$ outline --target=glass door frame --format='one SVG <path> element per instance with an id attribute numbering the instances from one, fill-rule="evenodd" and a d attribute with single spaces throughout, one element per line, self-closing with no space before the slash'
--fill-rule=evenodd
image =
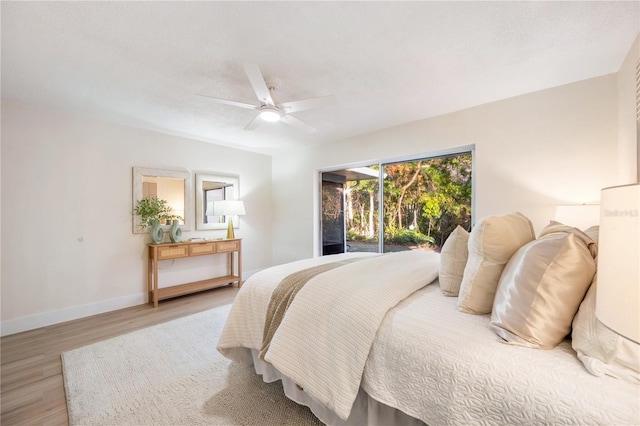
<path id="1" fill-rule="evenodd" d="M 314 256 L 322 255 L 322 174 L 353 168 L 379 166 L 378 187 L 378 252 L 383 254 L 384 246 L 384 166 L 399 163 L 423 160 L 428 160 L 457 155 L 471 153 L 472 171 L 476 170 L 476 151 L 475 144 L 460 146 L 421 153 L 417 153 L 394 157 L 381 159 L 371 160 L 343 165 L 317 169 L 315 175 L 315 181 L 314 202 L 317 206 L 314 210 Z M 471 227 L 475 226 L 476 211 L 475 207 L 476 191 L 476 178 L 471 179 Z"/>

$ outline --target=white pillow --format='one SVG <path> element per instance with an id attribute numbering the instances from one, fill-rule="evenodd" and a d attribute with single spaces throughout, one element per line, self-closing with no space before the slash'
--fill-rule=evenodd
<path id="1" fill-rule="evenodd" d="M 590 373 L 596 376 L 608 375 L 635 384 L 640 384 L 640 345 L 618 335 L 597 321 L 595 313 L 597 279 L 596 275 L 573 321 L 572 338 L 572 345 L 579 358 Z"/>
<path id="2" fill-rule="evenodd" d="M 506 342 L 513 344 L 534 348 L 549 349 L 563 341 L 570 331 L 573 318 L 593 278 L 596 268 L 593 249 L 595 245 L 591 238 L 579 229 L 554 223 L 544 229 L 538 239 L 530 242 L 518 250 L 505 267 L 495 297 L 490 326 L 494 332 Z"/>
<path id="3" fill-rule="evenodd" d="M 458 296 L 459 290 L 468 256 L 468 246 L 469 232 L 458 225 L 446 240 L 441 250 L 439 280 L 441 291 L 446 296 Z"/>
<path id="4" fill-rule="evenodd" d="M 486 314 L 491 312 L 496 289 L 503 270 L 510 257 L 521 247 L 536 237 L 531 221 L 521 213 L 512 213 L 506 215 L 485 217 L 472 229 L 468 243 L 469 256 L 465 268 L 459 294 L 458 307 L 460 311 L 475 314 Z"/>

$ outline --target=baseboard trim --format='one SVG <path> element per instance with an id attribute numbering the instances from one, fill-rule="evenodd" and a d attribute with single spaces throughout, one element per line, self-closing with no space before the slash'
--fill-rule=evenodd
<path id="1" fill-rule="evenodd" d="M 146 303 L 146 292 L 83 305 L 75 306 L 25 317 L 2 321 L 0 325 L 0 336 L 6 336 L 47 326 L 112 311 Z"/>
<path id="2" fill-rule="evenodd" d="M 0 336 L 6 336 L 47 326 L 91 316 L 99 314 L 142 304 L 147 303 L 147 292 L 107 300 L 89 304 L 81 305 L 24 317 L 3 321 L 0 324 Z M 262 270 L 257 268 L 257 270 L 243 271 L 243 282 L 253 274 Z"/>

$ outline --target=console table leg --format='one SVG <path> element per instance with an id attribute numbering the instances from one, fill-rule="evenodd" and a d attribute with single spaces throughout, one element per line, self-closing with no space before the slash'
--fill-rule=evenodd
<path id="1" fill-rule="evenodd" d="M 228 255 L 228 259 L 229 275 L 233 276 L 234 274 L 235 276 L 234 254 L 234 252 L 229 252 Z M 233 285 L 233 281 L 229 284 Z"/>
<path id="2" fill-rule="evenodd" d="M 154 308 L 158 308 L 158 286 L 159 288 L 158 281 L 158 264 L 157 257 L 153 262 L 154 267 L 154 271 L 153 278 L 154 276 L 153 287 L 154 287 L 153 292 L 153 298 Z"/>
<path id="3" fill-rule="evenodd" d="M 147 303 L 151 303 L 152 302 L 153 294 L 153 269 L 152 267 L 153 263 L 151 250 L 150 248 L 149 255 L 148 265 L 147 278 L 147 284 L 148 296 Z"/>
<path id="4" fill-rule="evenodd" d="M 238 261 L 237 263 L 238 269 L 238 275 L 237 273 L 238 279 L 238 288 L 242 287 L 243 282 L 242 281 L 242 254 L 241 256 L 242 250 L 242 241 L 239 241 L 239 245 L 237 253 L 237 257 Z"/>

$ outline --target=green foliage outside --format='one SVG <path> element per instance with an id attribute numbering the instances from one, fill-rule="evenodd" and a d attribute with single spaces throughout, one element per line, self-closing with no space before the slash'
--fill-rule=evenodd
<path id="1" fill-rule="evenodd" d="M 384 166 L 384 227 L 385 243 L 422 246 L 427 245 L 437 250 L 441 248 L 449 234 L 459 225 L 470 231 L 471 223 L 471 154 L 461 154 L 447 157 L 394 164 Z M 373 179 L 359 182 L 347 182 L 346 189 L 345 220 L 347 227 L 347 240 L 377 242 L 379 216 L 378 207 L 378 181 Z"/>
<path id="2" fill-rule="evenodd" d="M 171 220 L 182 220 L 181 216 L 172 215 L 171 213 L 172 209 L 168 202 L 155 196 L 149 196 L 138 201 L 133 212 L 141 218 L 140 227 L 143 229 L 156 223 L 165 222 Z"/>
<path id="3" fill-rule="evenodd" d="M 412 245 L 422 245 L 427 244 L 433 245 L 434 241 L 432 237 L 427 236 L 416 230 L 393 228 L 385 232 L 384 239 L 385 244 Z"/>
<path id="4" fill-rule="evenodd" d="M 348 229 L 346 239 L 350 241 L 376 242 L 378 240 L 374 238 L 368 238 L 365 236 L 352 229 Z"/>

